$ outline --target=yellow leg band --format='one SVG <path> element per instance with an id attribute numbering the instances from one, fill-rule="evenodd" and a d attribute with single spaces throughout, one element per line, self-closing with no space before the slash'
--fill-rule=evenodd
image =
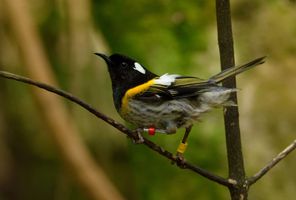
<path id="1" fill-rule="evenodd" d="M 183 143 L 181 142 L 178 147 L 177 152 L 182 154 L 186 151 L 187 145 L 187 143 Z"/>

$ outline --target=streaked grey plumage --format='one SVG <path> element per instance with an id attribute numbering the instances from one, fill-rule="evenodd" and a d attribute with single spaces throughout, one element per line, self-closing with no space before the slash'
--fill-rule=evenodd
<path id="1" fill-rule="evenodd" d="M 201 95 L 194 97 L 177 99 L 162 101 L 153 103 L 149 102 L 144 102 L 140 100 L 135 99 L 131 99 L 128 104 L 129 107 L 127 112 L 121 115 L 125 120 L 130 122 L 140 128 L 154 127 L 155 128 L 163 131 L 168 134 L 171 134 L 176 132 L 178 128 L 185 128 L 189 127 L 199 120 L 201 114 L 205 113 L 209 111 L 213 108 L 224 106 L 232 106 L 236 104 L 228 100 L 231 93 L 236 91 L 236 89 L 230 89 L 222 87 L 214 87 L 209 91 L 201 94 Z"/>

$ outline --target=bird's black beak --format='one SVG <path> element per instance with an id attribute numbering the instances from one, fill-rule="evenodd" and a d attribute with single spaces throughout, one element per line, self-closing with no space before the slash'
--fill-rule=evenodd
<path id="1" fill-rule="evenodd" d="M 96 55 L 104 59 L 104 60 L 108 65 L 112 63 L 112 62 L 108 56 L 104 54 L 100 53 L 93 53 Z"/>

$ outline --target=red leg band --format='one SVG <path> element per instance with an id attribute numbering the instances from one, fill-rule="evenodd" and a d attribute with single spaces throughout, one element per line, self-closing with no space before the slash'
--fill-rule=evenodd
<path id="1" fill-rule="evenodd" d="M 152 136 L 155 135 L 155 128 L 154 127 L 150 127 L 149 129 L 148 127 L 148 134 Z"/>

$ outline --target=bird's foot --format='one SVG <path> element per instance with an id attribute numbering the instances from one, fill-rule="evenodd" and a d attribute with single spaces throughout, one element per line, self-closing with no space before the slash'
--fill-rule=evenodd
<path id="1" fill-rule="evenodd" d="M 135 138 L 131 137 L 132 142 L 135 144 L 140 144 L 144 143 L 145 140 L 144 139 L 141 133 L 143 132 L 143 129 L 139 129 L 141 128 L 135 130 L 136 135 L 137 133 L 137 138 Z"/>
<path id="2" fill-rule="evenodd" d="M 184 168 L 185 161 L 184 154 L 179 152 L 177 152 L 176 157 L 176 162 L 179 167 Z"/>
<path id="3" fill-rule="evenodd" d="M 172 160 L 171 164 L 175 164 L 181 168 L 185 168 L 185 164 L 186 160 L 185 161 L 184 155 L 183 153 L 177 152 L 175 156 L 173 162 Z"/>

